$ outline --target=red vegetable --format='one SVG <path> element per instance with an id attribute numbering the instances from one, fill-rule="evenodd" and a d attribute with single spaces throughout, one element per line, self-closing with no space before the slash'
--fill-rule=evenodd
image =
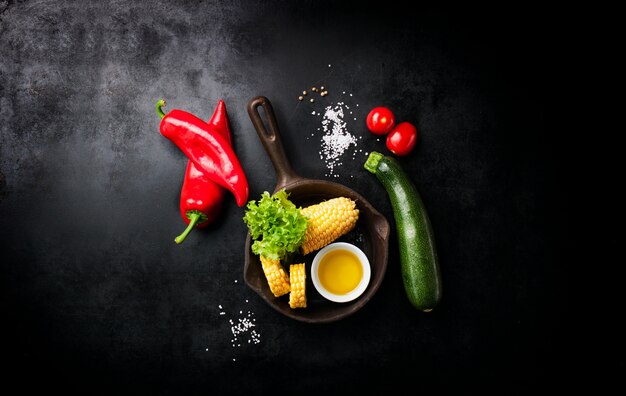
<path id="1" fill-rule="evenodd" d="M 223 100 L 219 100 L 219 101 L 213 115 L 209 121 L 208 124 L 212 126 L 228 141 L 229 145 L 233 146 L 232 145 L 231 135 L 227 112 Z"/>
<path id="2" fill-rule="evenodd" d="M 373 134 L 380 135 L 385 135 L 391 131 L 395 124 L 395 119 L 394 115 L 391 110 L 385 107 L 376 107 L 370 111 L 366 119 L 366 124 L 368 128 Z"/>
<path id="3" fill-rule="evenodd" d="M 164 115 L 161 107 L 165 104 L 162 100 L 157 103 L 157 111 L 163 117 L 160 126 L 161 133 L 179 147 L 187 156 L 208 178 L 232 192 L 235 197 L 238 206 L 242 206 L 248 201 L 248 184 L 246 176 L 236 155 L 227 140 L 216 130 L 215 126 L 208 124 L 192 114 L 184 111 L 175 109 Z"/>
<path id="4" fill-rule="evenodd" d="M 393 153 L 399 156 L 403 156 L 411 152 L 415 145 L 417 140 L 417 128 L 409 122 L 402 122 L 395 127 L 391 133 L 387 136 L 386 143 L 387 148 Z"/>
<path id="5" fill-rule="evenodd" d="M 203 228 L 209 225 L 218 215 L 221 209 L 226 190 L 222 187 L 211 180 L 199 169 L 194 165 L 193 161 L 189 160 L 187 165 L 180 198 L 180 212 L 183 219 L 188 226 L 182 234 L 175 238 L 176 243 L 182 243 L 193 228 Z M 208 124 L 214 126 L 217 132 L 220 133 L 231 145 L 231 134 L 224 102 L 220 100 L 211 119 Z"/>

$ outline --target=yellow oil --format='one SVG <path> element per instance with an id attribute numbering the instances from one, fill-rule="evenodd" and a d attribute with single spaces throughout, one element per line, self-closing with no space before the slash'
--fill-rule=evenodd
<path id="1" fill-rule="evenodd" d="M 357 256 L 351 252 L 346 250 L 338 249 L 330 252 L 324 256 L 320 262 L 318 269 L 319 280 L 325 289 L 334 294 L 342 295 L 348 293 L 356 288 L 360 282 L 363 276 L 363 269 Z"/>

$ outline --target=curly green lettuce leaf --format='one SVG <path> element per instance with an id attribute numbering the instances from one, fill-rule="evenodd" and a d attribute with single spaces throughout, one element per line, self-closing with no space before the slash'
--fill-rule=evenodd
<path id="1" fill-rule="evenodd" d="M 295 253 L 303 242 L 308 220 L 305 216 L 300 213 L 300 209 L 289 200 L 285 190 L 281 190 L 272 195 L 265 190 L 258 202 L 254 200 L 248 202 L 246 211 L 243 219 L 248 228 L 253 240 L 252 249 L 253 253 L 270 259 L 279 260 L 283 259 L 290 253 Z"/>

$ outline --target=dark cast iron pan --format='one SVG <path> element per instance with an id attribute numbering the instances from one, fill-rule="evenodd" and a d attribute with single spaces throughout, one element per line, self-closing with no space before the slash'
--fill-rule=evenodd
<path id="1" fill-rule="evenodd" d="M 299 207 L 303 207 L 336 197 L 344 196 L 354 200 L 360 212 L 355 229 L 338 240 L 353 243 L 362 249 L 370 261 L 371 271 L 371 280 L 366 290 L 358 299 L 344 303 L 337 303 L 326 300 L 316 291 L 312 283 L 310 274 L 311 264 L 317 250 L 304 256 L 298 255 L 294 258 L 293 263 L 305 262 L 307 308 L 291 309 L 288 304 L 288 295 L 274 297 L 269 288 L 258 256 L 252 253 L 251 248 L 252 241 L 249 232 L 246 239 L 245 254 L 244 279 L 247 285 L 257 293 L 272 307 L 286 316 L 303 322 L 318 323 L 336 321 L 354 313 L 364 306 L 377 291 L 385 275 L 388 258 L 388 242 L 390 227 L 385 217 L 360 195 L 354 191 L 340 184 L 328 181 L 308 179 L 297 175 L 292 168 L 283 147 L 276 119 L 270 102 L 266 97 L 260 96 L 252 99 L 248 105 L 248 113 L 262 143 L 272 162 L 277 174 L 277 183 L 274 192 L 284 189 L 290 194 L 290 200 Z M 266 121 L 261 118 L 259 107 L 263 107 Z"/>

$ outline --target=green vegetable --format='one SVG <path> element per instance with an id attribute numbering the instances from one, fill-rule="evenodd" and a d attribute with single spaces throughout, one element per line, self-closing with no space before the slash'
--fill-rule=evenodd
<path id="1" fill-rule="evenodd" d="M 288 194 L 283 189 L 272 195 L 266 191 L 262 194 L 261 199 L 257 202 L 253 200 L 248 202 L 246 212 L 243 219 L 247 226 L 253 240 L 252 249 L 253 253 L 270 259 L 277 260 L 283 259 L 290 253 L 295 253 L 302 243 L 307 226 L 307 218 L 299 212 L 301 208 L 296 207 L 288 198 Z"/>
<path id="2" fill-rule="evenodd" d="M 418 309 L 429 312 L 440 302 L 442 289 L 439 265 L 432 228 L 428 215 L 420 196 L 415 186 L 396 160 L 373 151 L 368 158 L 364 166 L 368 171 L 376 175 L 389 195 L 395 219 L 403 281 L 406 293 L 412 305 Z"/>

